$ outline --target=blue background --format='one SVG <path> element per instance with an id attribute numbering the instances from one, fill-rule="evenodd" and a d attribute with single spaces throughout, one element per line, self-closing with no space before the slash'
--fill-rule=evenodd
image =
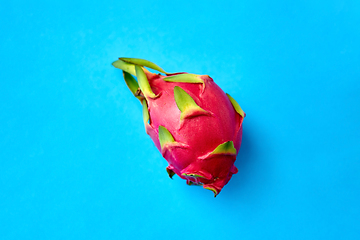
<path id="1" fill-rule="evenodd" d="M 0 147 L 0 239 L 174 239 L 357 239 L 360 235 L 360 106 L 360 1 L 341 0 L 319 1 L 141 1 L 23 1 L 13 0 L 0 3 Z M 144 131 L 140 105 L 127 89 L 120 70 L 113 68 L 110 63 L 119 57 L 139 57 L 155 62 L 169 72 L 184 71 L 212 76 L 217 84 L 236 99 L 247 114 L 244 123 L 243 144 L 236 163 L 239 171 L 216 199 L 210 191 L 188 186 L 179 178 L 169 179 L 165 170 L 167 164 Z"/>

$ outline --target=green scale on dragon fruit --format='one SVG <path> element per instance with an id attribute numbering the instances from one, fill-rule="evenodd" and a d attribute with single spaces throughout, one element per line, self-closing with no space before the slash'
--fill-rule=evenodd
<path id="1" fill-rule="evenodd" d="M 242 124 L 245 114 L 238 103 L 230 95 L 225 93 L 213 80 L 210 76 L 185 73 L 167 73 L 161 67 L 147 60 L 135 58 L 121 58 L 113 63 L 113 66 L 122 70 L 125 81 L 130 90 L 143 106 L 143 119 L 146 133 L 150 136 L 156 146 L 169 165 L 166 170 L 171 179 L 175 174 L 186 181 L 188 185 L 200 185 L 204 188 L 213 191 L 215 197 L 238 171 L 234 164 L 241 145 L 242 133 Z M 158 71 L 159 75 L 148 71 L 145 67 Z"/>

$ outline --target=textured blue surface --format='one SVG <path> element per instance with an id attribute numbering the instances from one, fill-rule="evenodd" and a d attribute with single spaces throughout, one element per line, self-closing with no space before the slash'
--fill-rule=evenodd
<path id="1" fill-rule="evenodd" d="M 359 239 L 360 227 L 360 2 L 340 0 L 322 1 L 170 1 L 67 1 L 14 1 L 1 1 L 0 8 L 0 147 L 0 239 L 143 239 L 340 239 Z M 218 85 L 237 99 L 245 112 L 243 144 L 236 163 L 239 171 L 216 199 L 210 191 L 188 185 L 177 177 L 170 181 L 165 170 L 166 164 L 143 129 L 140 105 L 127 89 L 122 79 L 121 71 L 112 67 L 111 62 L 121 56 L 145 58 L 158 64 L 169 72 L 184 71 L 212 76 Z"/>

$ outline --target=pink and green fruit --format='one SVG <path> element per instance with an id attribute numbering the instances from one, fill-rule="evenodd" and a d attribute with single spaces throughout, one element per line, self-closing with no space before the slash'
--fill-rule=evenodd
<path id="1" fill-rule="evenodd" d="M 176 174 L 190 185 L 201 185 L 206 189 L 213 191 L 216 196 L 238 170 L 234 164 L 241 145 L 242 133 L 242 124 L 245 114 L 238 103 L 230 95 L 223 92 L 210 76 L 185 73 L 168 73 L 155 64 L 144 59 L 132 58 L 121 58 L 113 63 L 113 66 L 122 70 L 125 81 L 130 90 L 142 105 L 145 130 L 169 165 L 166 170 L 171 179 Z M 148 71 L 145 67 L 158 71 L 158 74 Z"/>

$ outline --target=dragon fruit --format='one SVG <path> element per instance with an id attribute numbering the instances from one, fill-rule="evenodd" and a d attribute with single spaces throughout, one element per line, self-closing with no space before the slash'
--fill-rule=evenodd
<path id="1" fill-rule="evenodd" d="M 151 138 L 158 149 L 169 165 L 166 170 L 171 179 L 175 174 L 186 181 L 188 185 L 201 185 L 206 189 L 213 191 L 215 198 L 238 170 L 234 164 L 241 145 L 242 133 L 242 124 L 245 114 L 239 105 L 229 94 L 225 94 L 210 76 L 185 73 L 167 73 L 157 65 L 144 59 L 132 58 L 121 58 L 113 63 L 113 66 L 122 70 L 126 84 L 135 97 L 141 102 L 143 109 L 143 119 L 146 132 Z M 158 74 L 148 71 L 145 67 L 158 71 Z"/>

